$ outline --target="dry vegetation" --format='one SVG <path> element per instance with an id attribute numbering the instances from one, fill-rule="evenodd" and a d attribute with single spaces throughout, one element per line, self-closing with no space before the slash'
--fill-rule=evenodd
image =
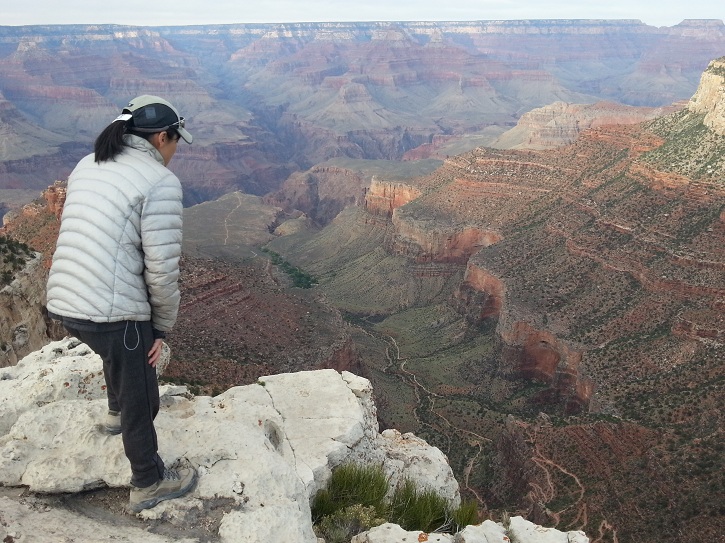
<path id="1" fill-rule="evenodd" d="M 421 265 L 414 247 L 394 241 L 397 233 L 389 223 L 350 211 L 317 235 L 303 234 L 273 241 L 274 250 L 318 276 L 328 299 L 346 312 L 358 329 L 354 337 L 376 391 L 382 423 L 420 434 L 446 451 L 461 481 L 494 517 L 503 509 L 519 511 L 540 522 L 564 529 L 582 528 L 601 541 L 679 541 L 683 533 L 717 534 L 723 514 L 720 504 L 725 500 L 723 422 L 725 257 L 722 179 L 707 169 L 723 160 L 722 140 L 687 115 L 675 114 L 649 127 L 598 128 L 559 152 L 510 152 L 481 149 L 450 159 L 439 170 L 414 182 L 423 195 L 398 211 L 405 227 L 421 230 L 420 239 L 469 227 L 500 232 L 504 240 L 478 251 L 471 260 L 506 283 L 504 317 L 471 323 L 452 310 L 450 304 L 465 267 L 433 261 Z M 594 391 L 576 416 L 564 413 L 564 373 L 552 380 L 522 380 L 517 368 L 526 355 L 522 345 L 503 345 L 495 331 L 521 319 L 583 356 L 575 371 L 593 382 Z"/>

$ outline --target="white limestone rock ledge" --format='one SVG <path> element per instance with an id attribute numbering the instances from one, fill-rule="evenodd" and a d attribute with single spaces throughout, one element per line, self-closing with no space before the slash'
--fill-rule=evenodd
<path id="1" fill-rule="evenodd" d="M 379 433 L 370 382 L 345 371 L 321 370 L 264 377 L 255 385 L 235 387 L 216 397 L 192 397 L 184 386 L 161 386 L 162 408 L 156 420 L 161 455 L 169 465 L 183 459 L 197 467 L 200 476 L 194 492 L 180 499 L 167 501 L 140 514 L 146 519 L 165 519 L 177 526 L 204 511 L 204 501 L 223 499 L 232 500 L 218 530 L 221 542 L 317 542 L 311 525 L 310 501 L 318 489 L 326 485 L 333 468 L 348 460 L 380 463 L 394 482 L 404 472 L 419 484 L 439 491 L 454 504 L 460 502 L 458 485 L 443 453 L 414 436 L 391 431 Z M 70 338 L 48 345 L 22 359 L 17 366 L 0 369 L 0 486 L 27 486 L 31 492 L 50 493 L 76 492 L 101 486 L 128 487 L 131 472 L 119 436 L 106 436 L 98 427 L 107 408 L 101 361 L 86 345 Z M 26 538 L 35 539 L 26 530 Z"/>
<path id="2" fill-rule="evenodd" d="M 430 543 L 509 543 L 513 541 L 520 543 L 589 543 L 589 538 L 581 531 L 562 532 L 552 528 L 545 528 L 534 524 L 519 516 L 510 517 L 510 524 L 506 529 L 499 523 L 487 520 L 480 524 L 468 526 L 458 534 L 428 534 L 418 531 L 406 531 L 396 524 L 387 523 L 353 537 L 350 543 L 406 543 L 420 541 L 426 541 Z"/>
<path id="3" fill-rule="evenodd" d="M 162 457 L 170 465 L 178 461 L 190 463 L 198 469 L 199 479 L 194 491 L 179 499 L 167 501 L 138 515 L 144 522 L 163 522 L 178 528 L 176 537 L 152 534 L 140 528 L 111 526 L 103 519 L 89 518 L 73 511 L 49 508 L 41 496 L 7 497 L 7 488 L 0 495 L 0 541 L 73 541 L 77 543 L 112 541 L 199 542 L 182 527 L 195 525 L 212 509 L 221 519 L 216 537 L 223 543 L 318 543 L 311 526 L 310 501 L 318 489 L 325 486 L 334 467 L 346 461 L 379 463 L 394 484 L 404 476 L 441 494 L 454 506 L 460 502 L 458 486 L 444 453 L 413 435 L 390 430 L 379 433 L 370 381 L 347 372 L 320 370 L 262 377 L 257 384 L 232 388 L 217 397 L 193 397 L 184 386 L 161 386 L 162 405 L 156 423 Z M 131 472 L 119 436 L 104 435 L 99 425 L 107 408 L 101 360 L 85 345 L 70 338 L 50 344 L 22 359 L 17 366 L 0 369 L 0 487 L 27 487 L 32 493 L 72 493 L 99 487 L 128 487 Z M 411 539 L 380 528 L 359 536 L 361 541 L 394 543 Z M 456 539 L 462 542 L 491 541 L 484 539 Z M 551 543 L 559 539 L 526 539 Z"/>

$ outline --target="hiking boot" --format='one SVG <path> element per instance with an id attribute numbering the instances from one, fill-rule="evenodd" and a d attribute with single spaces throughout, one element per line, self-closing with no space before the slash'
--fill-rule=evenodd
<path id="1" fill-rule="evenodd" d="M 104 425 L 105 432 L 110 435 L 117 435 L 121 433 L 121 419 L 120 412 L 116 411 L 109 410 L 105 416 Z"/>
<path id="2" fill-rule="evenodd" d="M 130 493 L 129 508 L 131 512 L 138 513 L 145 509 L 152 508 L 162 501 L 180 497 L 189 491 L 196 481 L 196 472 L 194 468 L 184 468 L 182 469 L 165 469 L 163 478 L 153 485 L 145 488 L 140 488 L 132 487 Z"/>

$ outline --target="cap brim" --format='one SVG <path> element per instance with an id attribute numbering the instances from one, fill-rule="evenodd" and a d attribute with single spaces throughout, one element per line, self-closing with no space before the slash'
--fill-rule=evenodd
<path id="1" fill-rule="evenodd" d="M 181 137 L 182 138 L 189 144 L 191 144 L 193 140 L 193 136 L 187 131 L 183 128 L 180 127 L 176 129 Z"/>

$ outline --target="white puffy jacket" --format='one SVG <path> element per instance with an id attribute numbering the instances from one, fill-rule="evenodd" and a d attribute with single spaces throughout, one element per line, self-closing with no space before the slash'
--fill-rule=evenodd
<path id="1" fill-rule="evenodd" d="M 59 235 L 47 286 L 47 308 L 52 314 L 97 322 L 111 322 L 127 320 L 144 321 L 151 320 L 154 328 L 163 332 L 170 330 L 176 321 L 180 297 L 178 283 L 182 233 L 182 190 L 178 178 L 164 166 L 163 158 L 155 148 L 143 138 L 127 135 L 125 141 L 128 147 L 114 160 L 96 164 L 92 154 L 83 158 L 70 175 Z"/>

